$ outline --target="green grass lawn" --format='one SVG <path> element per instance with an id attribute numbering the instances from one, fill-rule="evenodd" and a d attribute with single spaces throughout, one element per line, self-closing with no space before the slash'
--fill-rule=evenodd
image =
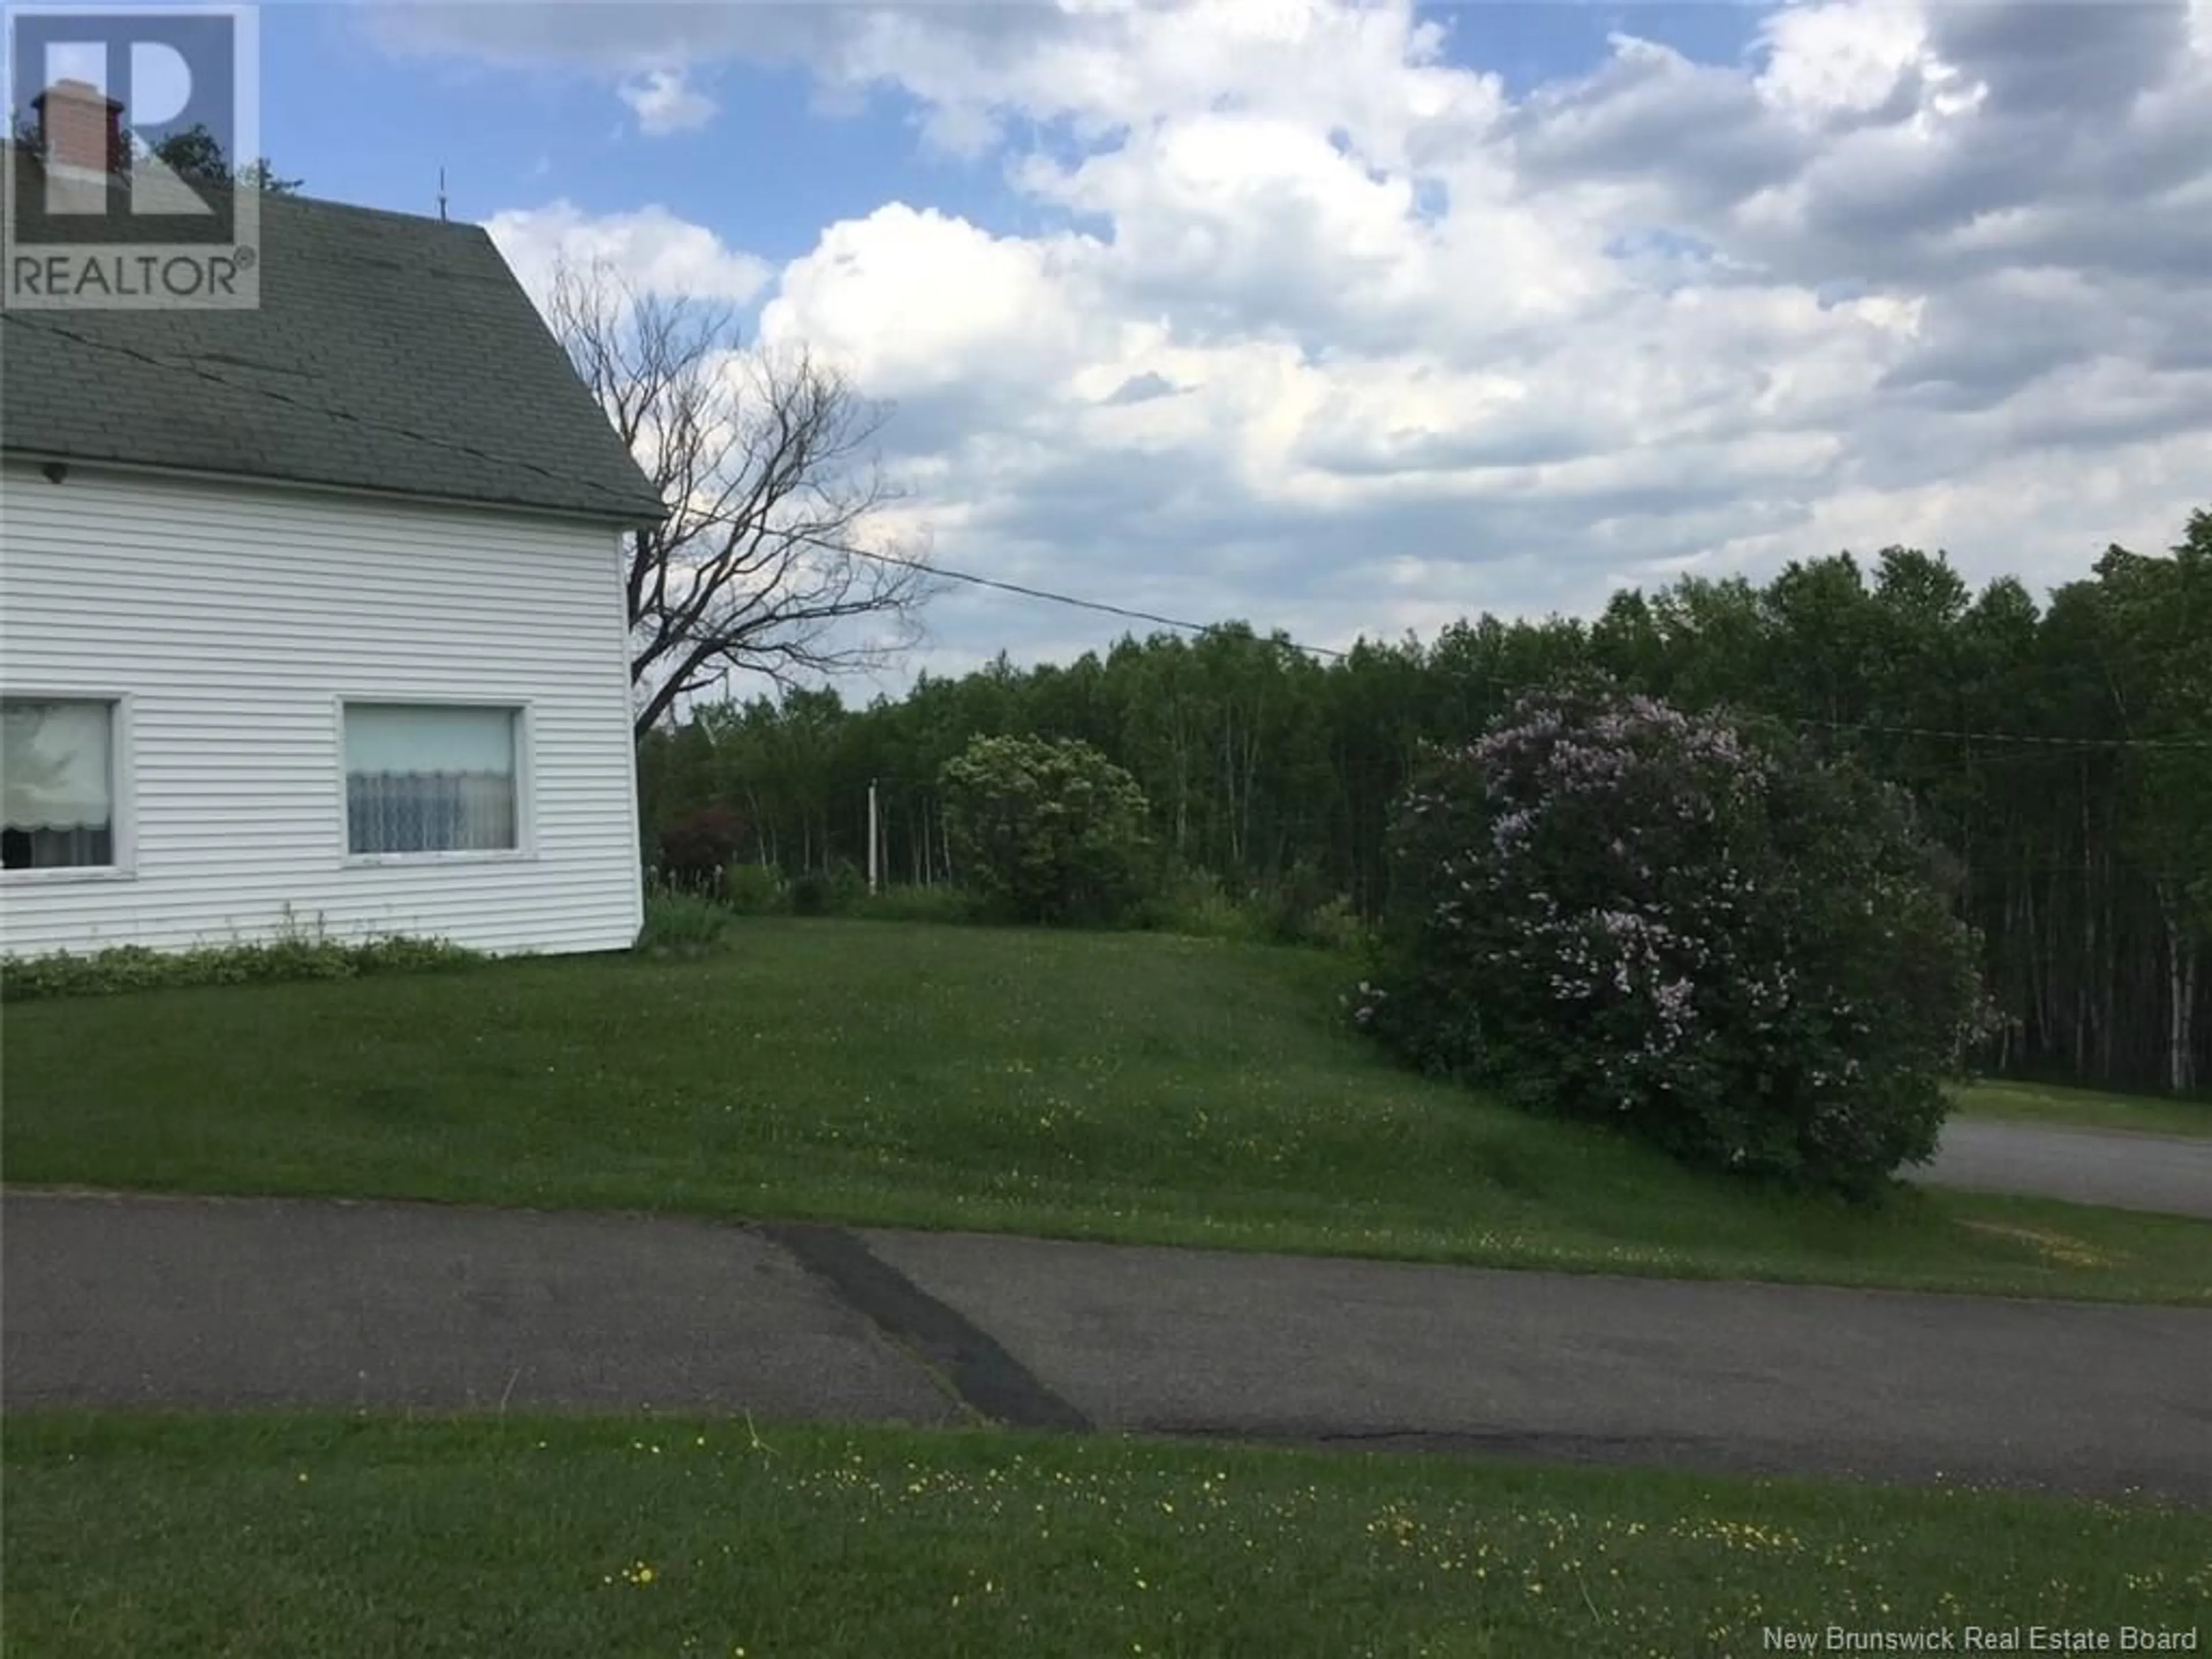
<path id="1" fill-rule="evenodd" d="M 2031 1122 L 2054 1127 L 2080 1127 L 2212 1138 L 2212 1100 L 2121 1095 L 2051 1085 L 2000 1081 L 1978 1083 L 1960 1091 L 1957 1109 L 1967 1116 Z"/>
<path id="2" fill-rule="evenodd" d="M 1334 1018 L 1344 966 L 1317 952 L 1142 935 L 1074 934 L 857 922 L 764 921 L 741 925 L 726 952 L 688 961 L 630 957 L 509 963 L 471 973 L 167 992 L 15 1005 L 4 1012 L 4 1167 L 9 1181 L 235 1193 L 388 1196 L 550 1206 L 613 1206 L 1675 1275 L 1717 1276 L 2212 1303 L 2212 1224 L 1986 1195 L 1906 1192 L 1877 1214 L 1752 1192 L 1692 1173 L 1605 1131 L 1535 1120 L 1403 1073 Z"/>
<path id="3" fill-rule="evenodd" d="M 28 1415 L 6 1425 L 5 1620 L 10 1659 L 327 1659 L 711 1656 L 714 1659 L 1254 1655 L 1529 1659 L 1761 1653 L 1763 1629 L 2191 1628 L 2212 1605 L 2212 1527 L 2201 1514 L 1977 1493 L 1488 1465 L 1443 1457 L 1322 1453 L 969 1431 L 821 1431 L 671 1421 L 108 1419 Z"/>

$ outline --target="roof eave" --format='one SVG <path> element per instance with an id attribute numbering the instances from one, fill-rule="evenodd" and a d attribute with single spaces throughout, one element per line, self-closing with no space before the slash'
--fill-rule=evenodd
<path id="1" fill-rule="evenodd" d="M 0 459 L 33 465 L 112 470 L 137 474 L 413 502 L 447 507 L 496 512 L 506 511 L 634 530 L 648 529 L 666 521 L 672 512 L 664 502 L 647 507 L 643 501 L 596 508 L 568 503 L 486 496 L 465 496 L 426 490 L 387 488 L 341 480 L 178 466 L 135 461 L 112 456 L 19 446 L 0 439 Z"/>

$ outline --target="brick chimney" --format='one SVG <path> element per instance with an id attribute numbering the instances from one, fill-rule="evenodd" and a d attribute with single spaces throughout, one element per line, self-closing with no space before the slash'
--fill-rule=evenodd
<path id="1" fill-rule="evenodd" d="M 124 131 L 122 102 L 106 98 L 98 88 L 82 81 L 62 80 L 31 100 L 36 116 L 40 155 L 47 167 L 56 172 L 105 176 L 127 165 L 130 151 Z"/>

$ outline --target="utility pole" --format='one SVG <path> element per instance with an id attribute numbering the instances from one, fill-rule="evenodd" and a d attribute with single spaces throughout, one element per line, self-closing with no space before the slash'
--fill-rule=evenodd
<path id="1" fill-rule="evenodd" d="M 868 890 L 872 896 L 878 892 L 879 878 L 879 819 L 878 787 L 877 781 L 872 778 L 869 785 L 868 798 Z"/>
<path id="2" fill-rule="evenodd" d="M 447 220 L 447 203 L 446 170 L 441 164 L 439 170 L 438 191 L 438 207 L 440 221 L 444 222 Z"/>

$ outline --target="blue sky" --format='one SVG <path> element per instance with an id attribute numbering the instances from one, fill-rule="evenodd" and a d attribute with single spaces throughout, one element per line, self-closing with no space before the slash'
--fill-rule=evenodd
<path id="1" fill-rule="evenodd" d="M 888 197 L 930 200 L 981 213 L 1006 205 L 993 162 L 925 158 L 916 151 L 908 112 L 896 94 L 879 97 L 848 116 L 827 113 L 802 67 L 729 64 L 700 77 L 722 112 L 711 128 L 644 139 L 606 82 L 573 65 L 495 67 L 458 56 L 397 55 L 381 46 L 353 7 L 283 3 L 263 13 L 264 147 L 316 194 L 406 211 L 433 211 L 442 167 L 455 216 L 482 217 L 497 210 L 557 194 L 596 214 L 657 203 L 689 219 L 724 228 L 740 243 L 770 258 L 794 258 L 809 248 L 824 222 L 866 212 Z"/>
<path id="2" fill-rule="evenodd" d="M 1798 0 L 1768 6 L 1540 3 L 1416 8 L 1405 0 L 1016 0 L 996 5 L 277 3 L 263 9 L 263 149 L 315 195 L 432 212 L 442 165 L 454 216 L 484 223 L 533 292 L 558 263 L 599 262 L 638 289 L 733 306 L 744 331 L 731 396 L 750 356 L 809 351 L 884 414 L 871 543 L 987 574 L 1202 620 L 1241 617 L 1323 644 L 1435 628 L 1462 614 L 1592 613 L 1613 589 L 1899 544 L 1946 550 L 1972 581 L 2014 573 L 2039 590 L 2080 574 L 2108 541 L 2160 547 L 2212 494 L 2212 356 L 2201 320 L 2203 273 L 2212 268 L 2212 0 Z M 1060 655 L 1110 644 L 1116 623 L 961 589 L 934 603 L 914 667 Z"/>
<path id="3" fill-rule="evenodd" d="M 441 166 L 455 215 L 477 216 L 554 193 L 594 214 L 618 211 L 651 200 L 690 220 L 721 228 L 752 252 L 781 261 L 806 252 L 826 222 L 863 215 L 887 199 L 927 204 L 991 227 L 1032 233 L 1066 216 L 1043 214 L 1005 185 L 1003 154 L 950 156 L 916 142 L 921 100 L 892 83 L 857 100 L 824 98 L 804 64 L 715 63 L 695 76 L 696 88 L 720 106 L 711 125 L 645 139 L 605 77 L 573 61 L 501 65 L 457 52 L 395 52 L 381 43 L 364 4 L 273 3 L 261 10 L 264 148 L 314 193 L 405 211 L 434 211 Z M 1741 3 L 1590 5 L 1541 0 L 1422 9 L 1448 29 L 1445 61 L 1500 75 L 1516 93 L 1586 73 L 1607 58 L 1608 34 L 1626 27 L 1706 62 L 1735 63 L 1753 43 L 1758 8 Z M 1056 136 L 1031 127 L 1014 140 L 1053 146 Z M 762 3 L 750 12 L 801 9 Z"/>

